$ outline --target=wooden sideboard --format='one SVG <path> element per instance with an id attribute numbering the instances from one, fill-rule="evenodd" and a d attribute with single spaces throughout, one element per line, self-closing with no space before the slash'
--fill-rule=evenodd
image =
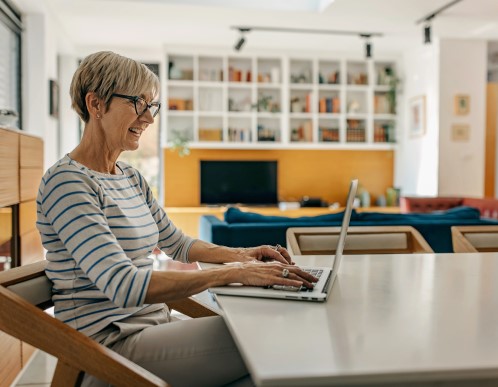
<path id="1" fill-rule="evenodd" d="M 5 214 L 1 213 L 2 219 L 8 219 L 8 224 L 0 224 L 0 240 L 4 234 L 9 234 L 5 237 L 13 237 L 8 229 L 10 224 L 14 223 L 16 230 L 12 242 L 15 246 L 13 250 L 14 265 L 21 265 L 33 262 L 44 258 L 44 252 L 39 234 L 36 228 L 36 198 L 39 184 L 43 174 L 43 142 L 40 138 L 15 130 L 0 128 L 0 210 L 4 210 Z M 0 331 L 0 386 L 9 386 L 34 352 L 34 348 Z"/>
<path id="2" fill-rule="evenodd" d="M 212 215 L 222 220 L 225 212 L 229 208 L 225 206 L 213 207 L 199 207 L 164 207 L 168 216 L 178 228 L 191 237 L 198 238 L 199 234 L 199 225 L 200 217 L 204 215 Z M 292 217 L 313 216 L 336 213 L 344 210 L 343 207 L 332 209 L 325 207 L 306 207 L 295 209 L 290 209 L 282 210 L 277 207 L 238 207 L 241 211 L 254 212 L 263 215 Z M 371 212 L 400 213 L 399 207 L 364 207 L 355 209 L 359 212 Z"/>

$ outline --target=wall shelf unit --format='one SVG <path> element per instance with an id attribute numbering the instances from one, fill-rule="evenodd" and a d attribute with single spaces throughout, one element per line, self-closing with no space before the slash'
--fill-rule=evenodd
<path id="1" fill-rule="evenodd" d="M 178 137 L 188 141 L 190 147 L 267 149 L 278 144 L 278 148 L 371 149 L 393 149 L 396 143 L 398 121 L 392 101 L 392 88 L 397 72 L 396 61 L 378 61 L 277 56 L 226 54 L 213 55 L 167 53 L 168 72 L 165 86 L 167 103 L 166 124 L 165 147 Z"/>

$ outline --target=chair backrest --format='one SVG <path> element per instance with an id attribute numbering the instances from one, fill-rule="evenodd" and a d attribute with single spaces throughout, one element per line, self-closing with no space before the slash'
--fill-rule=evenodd
<path id="1" fill-rule="evenodd" d="M 345 247 L 344 254 L 395 254 L 418 253 L 433 253 L 432 249 L 416 229 L 410 226 L 370 226 L 366 227 L 349 227 Z M 337 244 L 340 231 L 340 227 L 305 227 L 303 228 L 289 228 L 287 231 L 287 248 L 292 255 L 331 255 L 335 254 Z"/>
<path id="2" fill-rule="evenodd" d="M 107 348 L 95 342 L 86 336 L 44 312 L 46 308 L 52 306 L 51 294 L 52 286 L 45 274 L 46 261 L 40 261 L 32 264 L 16 268 L 0 273 L 0 330 L 50 354 L 57 358 L 58 362 L 51 386 L 79 386 L 81 382 L 85 372 L 113 385 L 120 386 L 167 386 L 167 383 L 139 366 Z"/>
<path id="3" fill-rule="evenodd" d="M 498 226 L 494 226 L 488 225 L 484 226 L 478 225 L 473 226 L 451 226 L 453 249 L 455 253 L 478 252 L 494 252 L 498 251 Z"/>

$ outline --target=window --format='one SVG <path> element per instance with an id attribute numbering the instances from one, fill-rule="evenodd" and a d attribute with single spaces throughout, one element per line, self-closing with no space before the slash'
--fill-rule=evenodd
<path id="1" fill-rule="evenodd" d="M 0 0 L 0 109 L 5 109 L 17 111 L 19 117 L 21 117 L 21 58 L 20 54 L 21 50 L 21 30 L 22 26 L 20 14 L 7 0 Z M 16 126 L 20 127 L 21 122 L 17 122 Z"/>

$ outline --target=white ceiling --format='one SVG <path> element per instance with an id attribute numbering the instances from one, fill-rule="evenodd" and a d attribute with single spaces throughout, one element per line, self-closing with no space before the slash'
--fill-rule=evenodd
<path id="1" fill-rule="evenodd" d="M 389 52 L 402 50 L 412 44 L 422 42 L 422 25 L 414 22 L 447 4 L 451 0 L 336 0 L 323 11 L 300 11 L 267 9 L 274 3 L 299 5 L 306 0 L 253 1 L 203 0 L 96 0 L 13 0 L 22 11 L 35 12 L 47 9 L 54 14 L 65 35 L 77 46 L 127 47 L 154 48 L 172 45 L 214 46 L 231 49 L 238 37 L 238 32 L 229 28 L 237 25 L 337 30 L 384 33 L 383 37 L 373 39 L 375 50 Z M 463 0 L 436 17 L 433 22 L 433 36 L 448 38 L 468 38 L 498 40 L 498 0 Z M 363 47 L 363 41 L 357 37 L 347 37 L 332 35 L 282 33 L 253 31 L 248 34 L 245 49 L 348 50 Z M 231 6 L 219 6 L 224 2 Z"/>

